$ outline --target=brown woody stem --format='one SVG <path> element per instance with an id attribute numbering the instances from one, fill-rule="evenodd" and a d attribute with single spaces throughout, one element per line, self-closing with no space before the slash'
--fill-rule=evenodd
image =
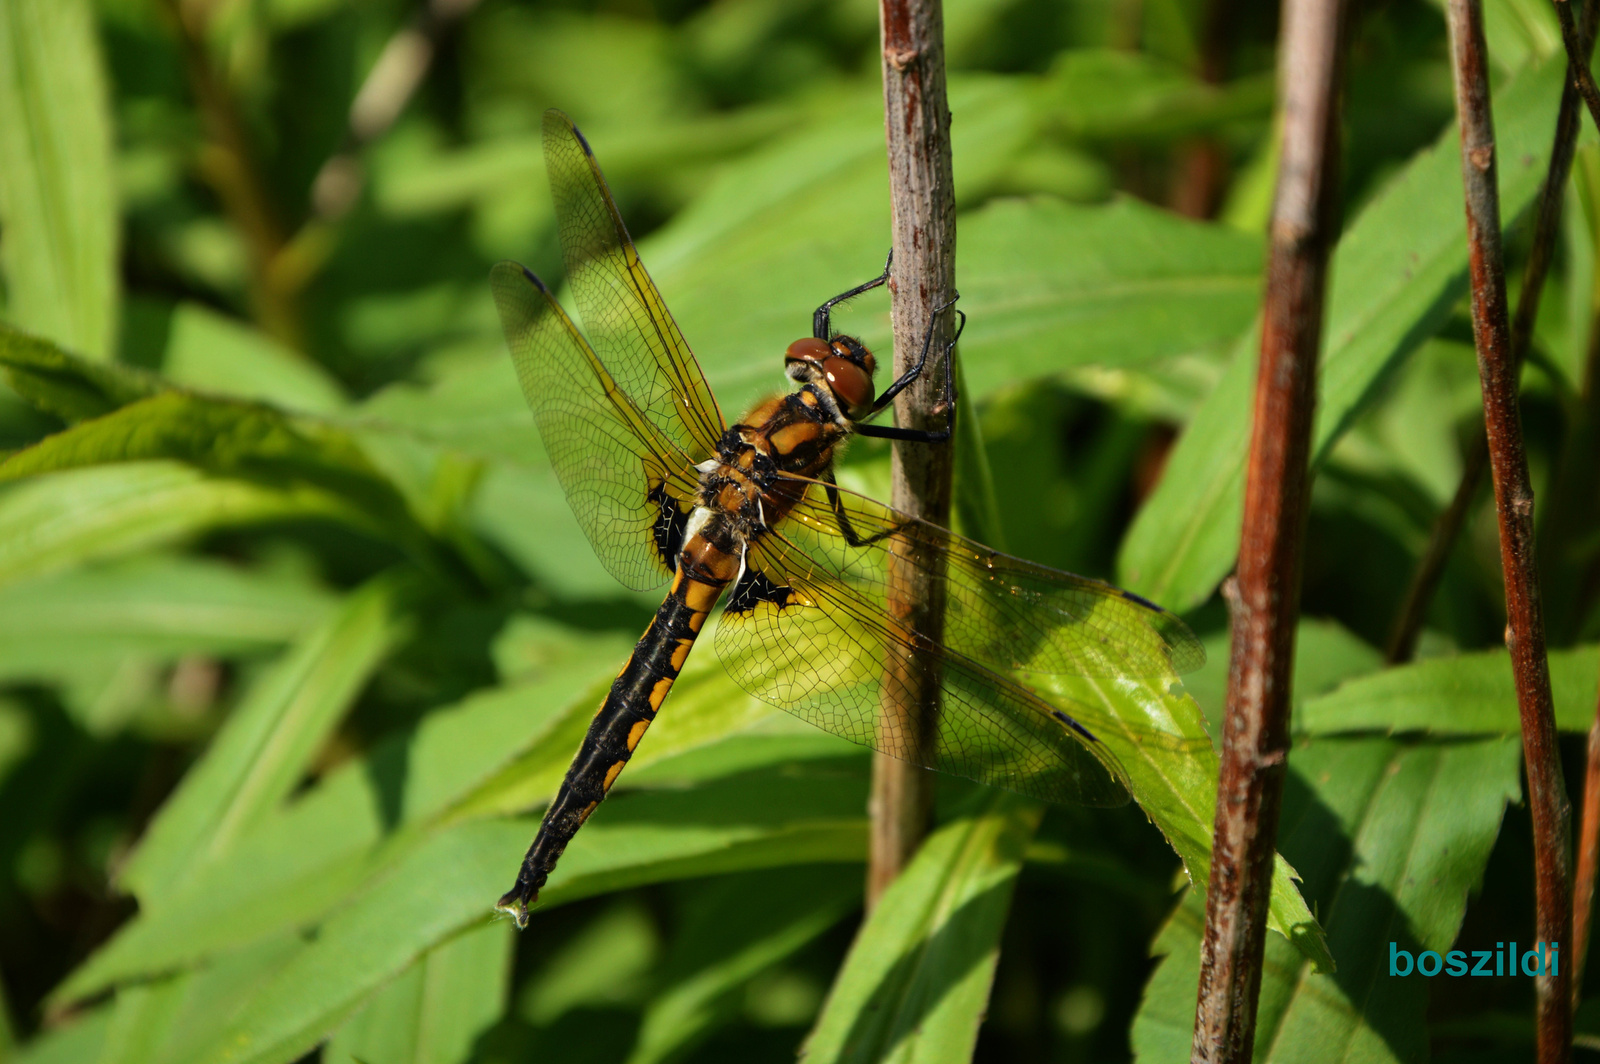
<path id="1" fill-rule="evenodd" d="M 1487 54 L 1479 0 L 1449 0 L 1448 17 L 1461 142 L 1474 329 L 1506 590 L 1507 642 L 1518 699 L 1534 836 L 1537 941 L 1570 944 L 1572 924 L 1570 809 L 1560 766 L 1534 548 L 1533 496 L 1520 424 L 1517 365 L 1507 306 Z M 1550 1064 L 1570 1058 L 1572 1028 L 1569 963 L 1556 974 L 1536 976 L 1538 1061 Z"/>
<path id="2" fill-rule="evenodd" d="M 1528 261 L 1524 269 L 1522 290 L 1512 325 L 1512 352 L 1518 366 L 1529 352 L 1542 292 L 1559 238 L 1565 188 L 1575 155 L 1582 108 L 1576 75 L 1572 75 L 1563 89 L 1548 170 L 1540 195 Z M 1391 665 L 1411 660 L 1430 604 L 1488 466 L 1487 445 L 1480 429 L 1470 443 L 1454 498 L 1435 523 L 1428 543 L 1412 577 L 1386 647 L 1386 658 Z M 1581 30 L 1581 66 L 1585 66 L 1594 45 L 1600 2 L 1586 5 Z"/>
<path id="3" fill-rule="evenodd" d="M 1233 624 L 1232 652 L 1192 1054 L 1192 1061 L 1248 1062 L 1252 1052 L 1280 804 L 1288 747 L 1292 664 L 1309 487 L 1308 461 L 1328 259 L 1336 234 L 1343 5 L 1337 0 L 1284 0 L 1278 78 L 1284 111 L 1282 155 L 1270 229 L 1270 247 L 1259 366 Z"/>
<path id="4" fill-rule="evenodd" d="M 897 376 L 911 367 L 930 328 L 935 351 L 950 337 L 951 315 L 933 313 L 954 296 L 955 209 L 944 60 L 942 9 L 938 0 L 880 0 L 880 20 L 885 113 L 893 226 L 893 267 L 889 282 Z M 870 806 L 872 818 L 867 894 L 871 906 L 910 860 L 932 822 L 932 776 L 926 770 L 880 753 L 875 758 Z M 896 442 L 892 455 L 892 503 L 900 511 L 943 525 L 950 512 L 953 447 Z M 893 682 L 886 682 L 880 725 L 903 737 L 895 744 L 921 748 L 935 740 L 940 676 L 917 672 L 900 660 L 884 663 Z M 896 536 L 891 548 L 889 602 L 891 612 L 923 637 L 938 642 L 943 632 L 943 580 L 907 560 L 918 548 L 912 535 Z M 943 397 L 942 373 L 926 373 L 896 399 L 895 414 L 899 426 L 927 430 L 943 423 L 936 409 Z"/>

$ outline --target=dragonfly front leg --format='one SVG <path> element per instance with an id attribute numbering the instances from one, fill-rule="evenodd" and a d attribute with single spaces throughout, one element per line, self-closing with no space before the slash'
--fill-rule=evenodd
<path id="1" fill-rule="evenodd" d="M 853 426 L 856 434 L 867 437 L 923 443 L 942 442 L 950 438 L 954 431 L 957 395 L 953 362 L 953 352 L 967 321 L 965 313 L 957 309 L 958 323 L 956 331 L 944 348 L 944 395 L 939 407 L 945 418 L 943 429 L 922 430 L 885 426 L 875 426 L 862 423 L 886 409 L 904 388 L 920 377 L 926 366 L 935 329 L 931 321 L 918 362 L 880 395 L 869 412 Z M 935 310 L 934 317 L 953 306 L 959 295 Z"/>

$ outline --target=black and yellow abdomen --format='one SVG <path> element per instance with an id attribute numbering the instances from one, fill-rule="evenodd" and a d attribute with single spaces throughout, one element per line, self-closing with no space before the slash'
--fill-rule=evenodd
<path id="1" fill-rule="evenodd" d="M 723 575 L 727 559 L 716 550 L 694 552 L 702 560 L 710 553 L 712 565 L 680 565 L 672 587 L 596 714 L 522 864 L 515 886 L 499 899 L 497 908 L 512 915 L 520 928 L 526 925 L 527 913 L 570 840 L 613 785 L 666 698 L 708 616 L 725 589 L 732 574 Z M 691 550 L 685 550 L 685 562 L 691 557 Z"/>

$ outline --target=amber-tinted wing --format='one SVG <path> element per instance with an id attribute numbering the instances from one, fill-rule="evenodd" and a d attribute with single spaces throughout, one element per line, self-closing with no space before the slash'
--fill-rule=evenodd
<path id="1" fill-rule="evenodd" d="M 621 388 L 545 286 L 533 274 L 516 263 L 502 262 L 492 269 L 491 285 L 522 390 L 533 411 L 543 443 L 578 521 L 606 569 L 623 584 L 640 591 L 657 586 L 670 577 L 674 563 L 665 554 L 692 502 L 698 484 L 691 459 Z"/>
<path id="2" fill-rule="evenodd" d="M 700 368 L 637 253 L 589 146 L 565 113 L 552 109 L 545 113 L 543 128 L 544 151 L 567 276 L 589 341 L 619 385 L 667 438 L 696 462 L 713 455 L 725 425 Z"/>
<path id="3" fill-rule="evenodd" d="M 1203 648 L 1178 618 L 1115 587 L 1007 556 L 864 498 L 840 491 L 835 505 L 816 483 L 791 515 L 751 546 L 747 573 L 720 622 L 716 644 L 725 668 L 746 690 L 837 734 L 902 759 L 1052 801 L 1114 805 L 1126 799 L 1116 755 L 1094 732 L 1112 726 L 1104 711 L 1028 682 L 1051 674 L 1160 681 L 1203 664 Z M 888 608 L 889 549 L 897 534 L 915 545 L 907 560 L 939 584 L 946 600 L 943 639 L 936 643 L 916 636 Z M 886 663 L 899 658 L 931 664 L 941 676 L 939 728 L 934 736 L 914 740 L 885 721 L 883 700 L 903 694 L 905 685 Z M 1148 729 L 1147 740 L 1176 746 L 1205 741 Z M 1119 735 L 1142 728 L 1117 719 Z"/>

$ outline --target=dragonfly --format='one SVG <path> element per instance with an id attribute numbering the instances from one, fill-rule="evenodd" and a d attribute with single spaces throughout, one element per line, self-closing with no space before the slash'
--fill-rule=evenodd
<path id="1" fill-rule="evenodd" d="M 1040 693 L 1028 676 L 1169 677 L 1203 665 L 1202 645 L 1178 617 L 1129 591 L 1004 554 L 847 489 L 835 479 L 835 461 L 850 436 L 871 436 L 931 447 L 948 443 L 955 423 L 954 338 L 941 348 L 944 424 L 925 430 L 869 423 L 929 368 L 932 328 L 913 367 L 877 394 L 874 357 L 858 339 L 833 332 L 833 308 L 886 283 L 890 270 L 823 303 L 813 314 L 813 334 L 790 344 L 783 358 L 791 390 L 762 401 L 729 426 L 693 354 L 639 257 L 590 145 L 565 113 L 552 109 L 543 116 L 543 144 L 567 280 L 584 324 L 580 330 L 545 283 L 519 263 L 495 265 L 490 281 L 514 367 L 557 478 L 598 559 L 620 583 L 639 591 L 671 583 L 657 612 L 609 690 L 522 863 L 515 884 L 497 903 L 521 928 L 567 844 L 608 793 L 661 708 L 711 614 L 725 598 L 713 641 L 723 668 L 749 693 L 830 732 L 897 758 L 1053 802 L 1110 805 L 1126 802 L 1125 771 L 1085 722 L 1087 709 Z M 915 630 L 890 605 L 890 554 L 943 591 L 943 628 L 937 640 Z M 937 698 L 936 728 L 907 728 L 884 707 Z"/>

